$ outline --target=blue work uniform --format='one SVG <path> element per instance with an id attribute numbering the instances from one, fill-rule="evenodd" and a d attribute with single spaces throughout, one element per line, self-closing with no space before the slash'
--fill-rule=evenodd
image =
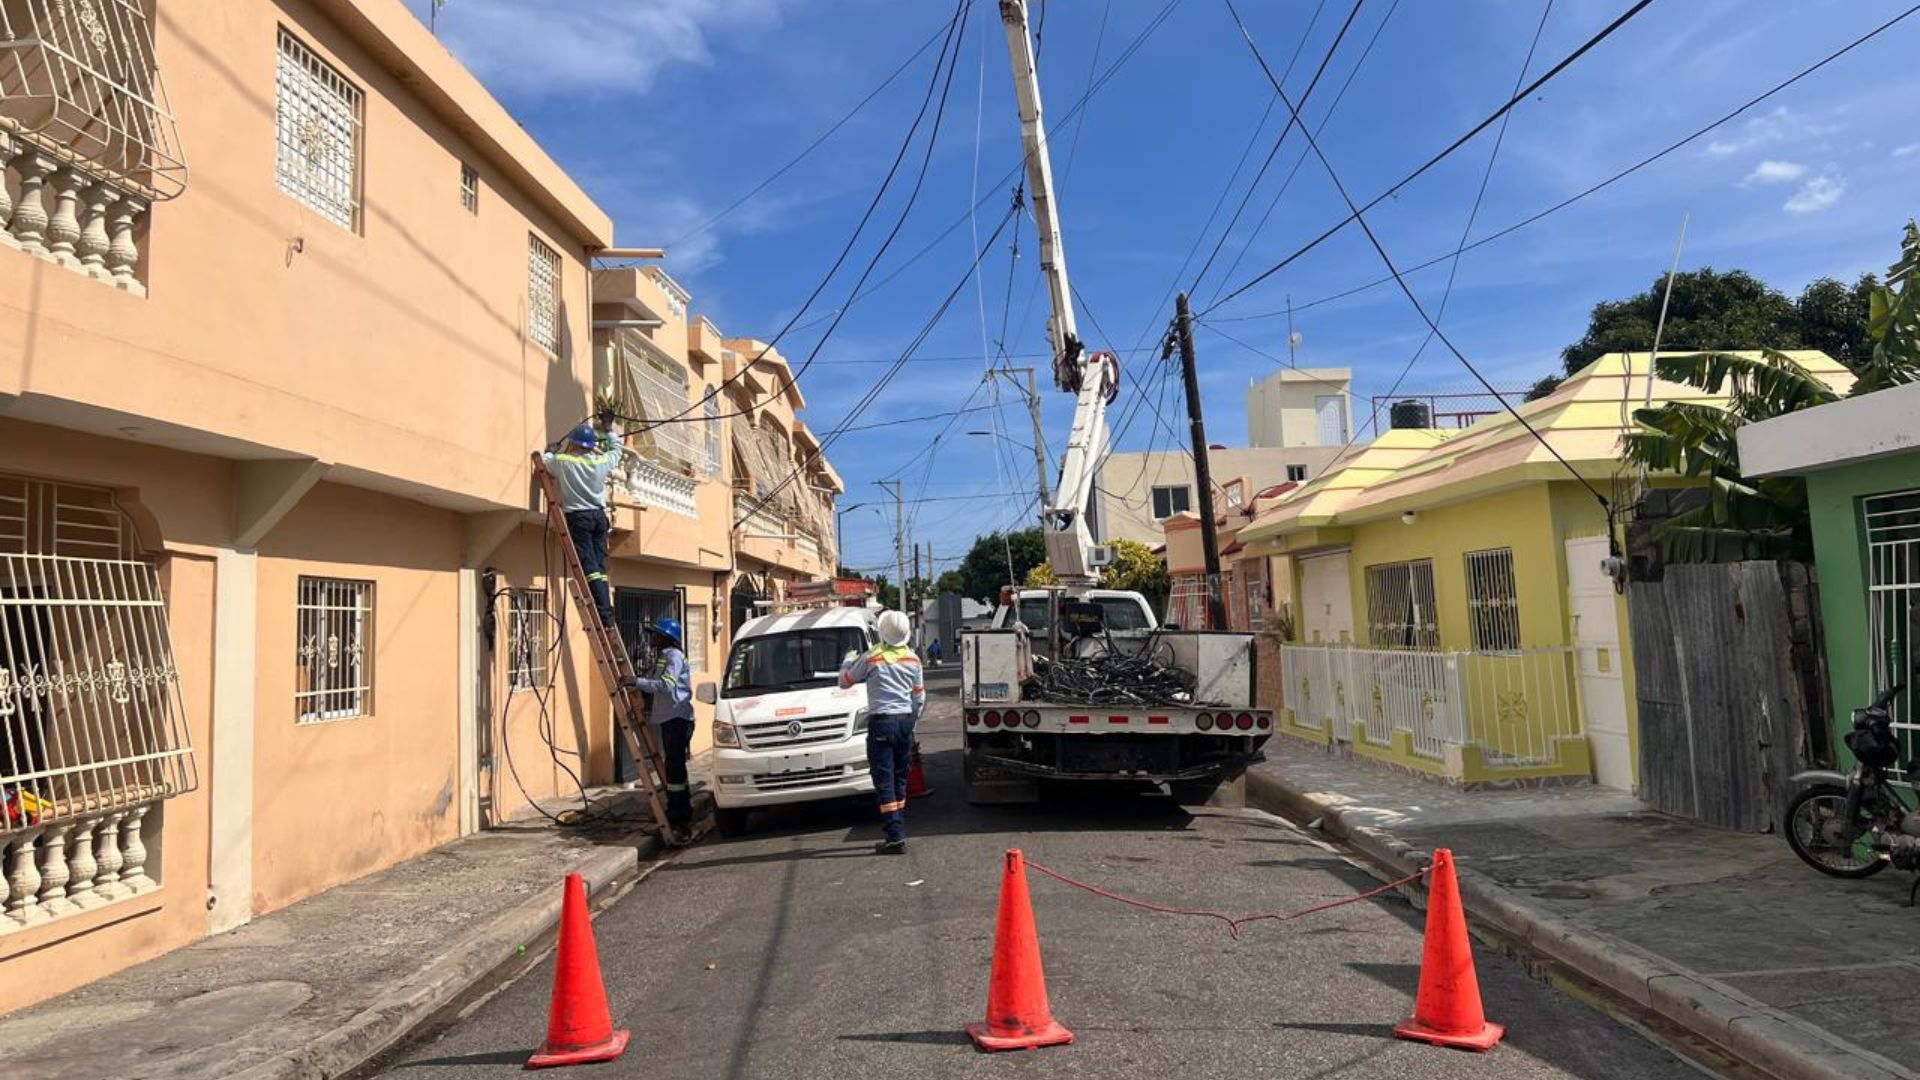
<path id="1" fill-rule="evenodd" d="M 919 659 L 909 647 L 880 645 L 843 663 L 839 681 L 842 688 L 864 683 L 867 690 L 869 715 L 867 753 L 886 838 L 891 843 L 904 843 L 908 777 L 911 764 L 915 725 L 924 707 L 925 693 L 924 673 Z"/>
<path id="2" fill-rule="evenodd" d="M 616 625 L 607 572 L 607 554 L 609 523 L 607 513 L 607 486 L 610 477 L 624 455 L 619 441 L 610 431 L 597 431 L 598 446 L 592 452 L 571 443 L 558 452 L 547 451 L 542 458 L 553 477 L 570 536 L 603 623 L 610 628 Z"/>
<path id="3" fill-rule="evenodd" d="M 664 760 L 669 823 L 682 829 L 691 822 L 691 811 L 688 760 L 694 725 L 690 666 L 683 651 L 674 645 L 658 651 L 651 673 L 637 679 L 638 688 L 652 698 L 648 724 L 658 732 Z"/>

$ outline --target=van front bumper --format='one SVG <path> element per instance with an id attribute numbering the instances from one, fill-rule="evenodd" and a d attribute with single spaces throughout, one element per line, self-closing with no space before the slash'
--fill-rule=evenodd
<path id="1" fill-rule="evenodd" d="M 802 751 L 749 751 L 715 747 L 711 757 L 712 791 L 715 804 L 723 808 L 758 807 L 870 794 L 874 791 L 865 750 L 865 734 L 861 733 L 842 742 Z"/>

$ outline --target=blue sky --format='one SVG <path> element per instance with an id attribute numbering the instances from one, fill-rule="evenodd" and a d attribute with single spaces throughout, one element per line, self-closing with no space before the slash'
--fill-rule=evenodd
<path id="1" fill-rule="evenodd" d="M 686 235 L 814 139 L 941 27 L 953 8 L 940 0 L 565 0 L 452 0 L 440 15 L 441 38 L 614 217 L 622 245 L 671 244 L 667 265 L 726 332 L 769 337 L 795 312 L 851 231 L 920 103 L 938 44 L 802 164 L 712 228 Z M 1792 294 L 1814 277 L 1884 270 L 1905 219 L 1920 212 L 1920 80 L 1910 62 L 1920 43 L 1918 15 L 1701 140 L 1563 212 L 1463 255 L 1444 328 L 1496 386 L 1518 388 L 1557 368 L 1559 349 L 1582 334 L 1592 304 L 1644 288 L 1664 272 L 1683 213 L 1692 214 L 1682 267 L 1744 268 Z M 1054 139 L 1072 281 L 1093 314 L 1080 328 L 1094 346 L 1130 349 L 1166 326 L 1175 277 L 1273 96 L 1221 0 L 1184 0 Z M 1888 0 L 1661 0 L 1514 111 L 1471 236 L 1478 238 L 1534 214 L 1698 128 L 1908 7 Z M 1351 193 L 1365 202 L 1466 130 L 1510 95 L 1546 0 L 1366 0 L 1303 113 L 1316 125 L 1348 84 L 1319 141 Z M 802 383 L 815 431 L 831 431 L 938 307 L 1002 215 L 1020 149 L 1004 41 L 993 0 L 975 0 L 925 188 L 878 273 L 887 274 L 958 222 L 958 228 L 880 291 L 854 305 Z M 1285 358 L 1287 297 L 1298 306 L 1380 278 L 1380 259 L 1352 226 L 1229 305 L 1210 302 L 1346 215 L 1335 188 L 1311 155 L 1274 200 L 1307 144 L 1292 133 L 1196 294 L 1201 380 L 1211 442 L 1244 440 L 1243 388 Z M 965 432 L 1002 426 L 1024 445 L 1031 432 L 1017 396 L 980 390 L 971 404 L 1005 407 L 956 417 L 936 456 L 924 452 L 946 420 L 849 432 L 828 451 L 859 508 L 845 516 L 848 563 L 868 568 L 892 561 L 892 509 L 875 480 L 901 474 L 914 505 L 914 534 L 950 567 L 978 532 L 1025 520 L 1034 472 L 1030 450 Z M 1012 279 L 1005 236 L 931 337 L 858 423 L 955 410 L 976 390 L 993 340 L 1041 369 L 1047 441 L 1063 444 L 1072 401 L 1044 380 L 1044 301 L 1028 221 Z M 1387 390 L 1425 336 L 1418 314 L 1390 284 L 1299 313 L 1300 364 L 1353 368 L 1357 406 Z M 1048 0 L 1040 67 L 1050 116 L 1062 116 L 1162 8 L 1166 0 Z M 1491 130 L 1367 216 L 1402 267 L 1453 251 L 1494 145 Z M 1342 0 L 1237 0 L 1275 69 L 1301 50 L 1286 86 L 1297 101 L 1351 6 Z M 1542 72 L 1625 9 L 1628 0 L 1553 0 L 1531 71 Z M 1126 358 L 1167 423 L 1140 408 L 1118 448 L 1164 447 L 1186 428 L 1156 355 Z M 838 306 L 901 204 L 902 183 L 803 326 Z M 1466 391 L 1473 378 L 1437 346 L 1411 367 L 1400 392 Z M 1247 166 L 1199 249 L 1204 259 L 1286 118 L 1283 106 L 1268 117 Z M 1447 283 L 1446 263 L 1409 277 L 1431 312 Z M 780 342 L 796 362 L 819 340 L 819 322 Z"/>

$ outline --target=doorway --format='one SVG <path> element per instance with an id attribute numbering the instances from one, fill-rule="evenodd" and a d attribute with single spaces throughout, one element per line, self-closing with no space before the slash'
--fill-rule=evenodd
<path id="1" fill-rule="evenodd" d="M 1607 537 L 1570 538 L 1565 544 L 1572 630 L 1583 719 L 1592 755 L 1595 779 L 1600 785 L 1626 792 L 1634 791 L 1634 761 L 1631 748 L 1614 584 L 1601 565 L 1610 553 Z"/>

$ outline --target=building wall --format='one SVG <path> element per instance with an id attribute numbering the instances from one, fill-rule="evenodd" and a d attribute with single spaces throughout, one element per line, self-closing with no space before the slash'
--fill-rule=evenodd
<path id="1" fill-rule="evenodd" d="M 1126 539 L 1152 544 L 1161 542 L 1161 524 L 1153 517 L 1152 488 L 1159 486 L 1186 486 L 1196 512 L 1198 506 L 1192 457 L 1186 451 L 1158 451 L 1150 453 L 1116 453 L 1107 458 L 1101 468 L 1098 486 L 1099 523 L 1102 541 Z M 1209 468 L 1216 485 L 1234 477 L 1246 477 L 1251 493 L 1289 480 L 1288 466 L 1302 467 L 1309 479 L 1325 468 L 1338 453 L 1339 447 L 1298 447 L 1294 448 L 1215 449 L 1209 455 Z M 1225 510 L 1224 500 L 1216 487 L 1216 511 Z"/>
<path id="2" fill-rule="evenodd" d="M 1293 369 L 1281 370 L 1251 385 L 1246 394 L 1248 443 L 1253 447 L 1311 447 L 1325 445 L 1318 432 L 1318 398 L 1331 395 L 1342 398 L 1347 426 L 1336 446 L 1351 436 L 1354 422 L 1350 387 L 1351 373 L 1349 369 Z"/>

